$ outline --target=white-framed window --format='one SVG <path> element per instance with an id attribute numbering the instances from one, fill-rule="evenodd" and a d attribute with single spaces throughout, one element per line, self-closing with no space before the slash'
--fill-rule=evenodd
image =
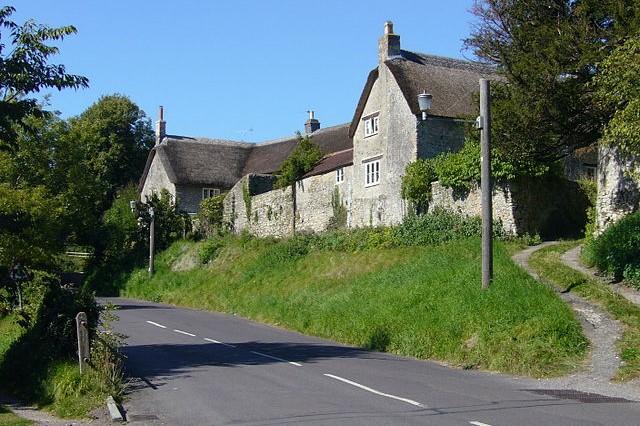
<path id="1" fill-rule="evenodd" d="M 364 162 L 365 180 L 365 187 L 379 184 L 380 180 L 380 162 L 379 158 L 374 160 Z"/>
<path id="2" fill-rule="evenodd" d="M 340 168 L 336 170 L 336 184 L 339 184 L 344 182 L 344 168 Z"/>
<path id="3" fill-rule="evenodd" d="M 218 196 L 222 193 L 221 192 L 219 188 L 203 188 L 202 193 L 202 200 Z"/>
<path id="4" fill-rule="evenodd" d="M 379 129 L 379 118 L 378 114 L 376 114 L 363 118 L 364 124 L 364 136 L 366 137 L 374 135 L 378 133 Z"/>

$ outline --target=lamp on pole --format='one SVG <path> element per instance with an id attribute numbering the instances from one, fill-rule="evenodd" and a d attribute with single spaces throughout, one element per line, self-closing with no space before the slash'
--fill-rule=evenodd
<path id="1" fill-rule="evenodd" d="M 154 274 L 154 256 L 155 234 L 155 214 L 154 210 L 151 205 L 148 210 L 150 218 L 149 237 L 149 264 L 148 271 L 150 276 Z M 132 213 L 135 213 L 137 209 L 136 207 L 136 203 L 133 199 L 129 202 Z"/>
<path id="2" fill-rule="evenodd" d="M 149 274 L 151 277 L 154 273 L 154 250 L 155 228 L 155 213 L 153 207 L 149 207 L 150 221 L 150 228 L 149 263 Z"/>
<path id="3" fill-rule="evenodd" d="M 425 92 L 422 92 L 424 93 L 418 95 L 418 100 L 419 108 L 422 113 L 422 121 L 425 121 L 427 118 L 427 112 L 430 108 L 431 110 L 432 103 L 432 99 L 433 99 L 432 95 Z"/>

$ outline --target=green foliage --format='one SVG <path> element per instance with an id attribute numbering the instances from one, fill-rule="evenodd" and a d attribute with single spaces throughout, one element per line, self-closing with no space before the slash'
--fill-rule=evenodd
<path id="1" fill-rule="evenodd" d="M 599 98 L 614 108 L 615 112 L 606 127 L 602 141 L 605 143 L 618 145 L 628 152 L 634 154 L 640 154 L 640 28 L 638 32 L 630 37 L 609 56 L 602 64 L 602 71 L 593 84 L 597 89 Z"/>
<path id="2" fill-rule="evenodd" d="M 424 159 L 419 159 L 406 166 L 405 174 L 402 178 L 401 191 L 401 196 L 408 201 L 420 212 L 426 211 L 431 200 L 431 183 L 437 179 L 433 168 L 433 163 Z"/>
<path id="3" fill-rule="evenodd" d="M 62 41 L 65 37 L 77 33 L 73 25 L 54 28 L 29 20 L 21 26 L 10 19 L 15 10 L 14 6 L 4 6 L 0 11 L 0 37 L 4 41 L 0 47 L 0 87 L 2 87 L 2 97 L 0 101 L 0 150 L 14 150 L 18 127 L 29 130 L 29 126 L 25 119 L 32 116 L 41 118 L 48 114 L 36 98 L 28 97 L 45 89 L 88 88 L 88 78 L 66 73 L 64 65 L 49 64 L 49 59 L 59 52 L 59 48 L 48 44 L 53 41 Z"/>
<path id="4" fill-rule="evenodd" d="M 243 199 L 245 207 L 245 212 L 247 221 L 250 222 L 251 220 L 252 204 L 252 200 L 249 188 L 249 182 L 246 183 L 246 184 L 242 186 L 242 191 Z"/>
<path id="5" fill-rule="evenodd" d="M 332 194 L 331 199 L 332 213 L 333 213 L 328 226 L 328 229 L 333 230 L 341 229 L 345 228 L 347 220 L 347 210 L 341 198 L 339 188 L 335 185 Z"/>
<path id="6" fill-rule="evenodd" d="M 308 135 L 303 136 L 298 132 L 298 141 L 296 147 L 282 164 L 278 174 L 278 178 L 274 184 L 274 188 L 283 188 L 292 185 L 305 174 L 311 171 L 324 155 L 319 146 L 313 142 Z"/>
<path id="7" fill-rule="evenodd" d="M 0 365 L 0 379 L 4 387 L 27 401 L 49 402 L 42 378 L 47 377 L 50 367 L 62 360 L 75 358 L 76 342 L 75 315 L 82 310 L 88 314 L 90 330 L 94 328 L 98 317 L 98 312 L 93 295 L 85 291 L 73 292 L 60 287 L 59 281 L 56 277 L 36 271 L 32 280 L 25 285 L 23 310 L 19 314 L 19 322 L 25 331 L 5 352 Z"/>
<path id="8" fill-rule="evenodd" d="M 119 289 L 124 283 L 130 271 L 136 266 L 142 264 L 148 254 L 145 245 L 146 238 L 142 235 L 136 218 L 130 207 L 130 200 L 135 200 L 138 196 L 136 187 L 130 185 L 121 190 L 110 208 L 105 212 L 103 222 L 103 233 L 104 237 L 101 242 L 98 255 L 94 257 L 88 266 L 87 277 L 85 281 L 86 287 L 103 295 L 117 295 Z"/>
<path id="9" fill-rule="evenodd" d="M 480 161 L 480 143 L 477 137 L 469 137 L 465 140 L 465 144 L 460 151 L 444 153 L 428 161 L 431 165 L 434 176 L 433 180 L 438 180 L 443 186 L 453 188 L 469 188 L 474 184 L 480 181 L 481 166 Z M 491 160 L 492 177 L 498 181 L 507 181 L 522 177 L 540 177 L 548 174 L 553 170 L 550 166 L 533 162 L 523 161 L 516 156 L 505 154 L 499 151 L 493 151 Z"/>
<path id="10" fill-rule="evenodd" d="M 603 272 L 613 275 L 615 280 L 627 279 L 640 289 L 639 273 L 640 269 L 640 213 L 635 213 L 626 216 L 608 227 L 603 234 L 590 240 L 585 246 L 583 256 L 588 263 Z"/>
<path id="11" fill-rule="evenodd" d="M 154 192 L 151 197 L 147 197 L 146 203 L 136 203 L 136 209 L 139 220 L 142 226 L 138 228 L 140 232 L 139 235 L 140 239 L 148 238 L 151 219 L 148 209 L 153 208 L 155 217 L 155 246 L 157 250 L 164 250 L 173 242 L 186 236 L 186 232 L 190 227 L 190 219 L 187 213 L 179 211 L 177 206 L 169 193 L 166 189 L 162 189 L 159 195 Z"/>
<path id="12" fill-rule="evenodd" d="M 215 260 L 221 250 L 225 246 L 225 241 L 221 237 L 215 236 L 209 238 L 202 243 L 198 252 L 198 258 L 202 264 L 207 264 Z"/>
<path id="13" fill-rule="evenodd" d="M 465 43 L 472 52 L 484 61 L 497 65 L 507 84 L 492 84 L 492 141 L 497 151 L 519 158 L 526 162 L 552 162 L 570 153 L 576 148 L 593 144 L 600 136 L 602 127 L 610 118 L 612 109 L 594 96 L 593 79 L 599 73 L 601 64 L 619 43 L 639 28 L 640 10 L 638 3 L 625 0 L 602 1 L 598 0 L 575 1 L 529 0 L 482 0 L 475 3 L 472 13 L 478 18 L 478 23 Z"/>
<path id="14" fill-rule="evenodd" d="M 222 194 L 221 195 L 205 199 L 200 204 L 199 212 L 197 216 L 199 223 L 198 227 L 199 231 L 203 233 L 205 237 L 209 237 L 217 233 L 224 232 L 226 227 L 223 220 L 224 218 L 224 209 L 223 202 L 226 195 Z"/>

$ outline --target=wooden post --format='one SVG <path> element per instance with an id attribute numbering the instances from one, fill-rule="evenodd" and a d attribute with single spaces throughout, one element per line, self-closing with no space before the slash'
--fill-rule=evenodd
<path id="1" fill-rule="evenodd" d="M 87 315 L 83 312 L 79 312 L 76 317 L 77 334 L 78 344 L 78 353 L 80 373 L 82 374 L 86 370 L 86 366 L 90 360 L 90 349 L 88 332 L 87 319 Z"/>

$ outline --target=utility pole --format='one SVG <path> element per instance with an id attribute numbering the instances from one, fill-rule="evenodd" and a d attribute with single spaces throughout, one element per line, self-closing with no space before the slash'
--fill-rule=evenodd
<path id="1" fill-rule="evenodd" d="M 481 174 L 482 228 L 482 288 L 487 290 L 493 278 L 493 271 L 492 216 L 492 192 L 491 169 L 491 155 L 490 136 L 491 130 L 490 107 L 490 92 L 489 81 L 486 79 L 480 79 L 480 110 L 479 125 L 481 132 Z"/>
<path id="2" fill-rule="evenodd" d="M 150 249 L 149 256 L 149 267 L 148 272 L 151 277 L 154 273 L 154 253 L 155 231 L 155 213 L 153 207 L 149 207 L 150 221 L 150 238 L 149 251 Z"/>

